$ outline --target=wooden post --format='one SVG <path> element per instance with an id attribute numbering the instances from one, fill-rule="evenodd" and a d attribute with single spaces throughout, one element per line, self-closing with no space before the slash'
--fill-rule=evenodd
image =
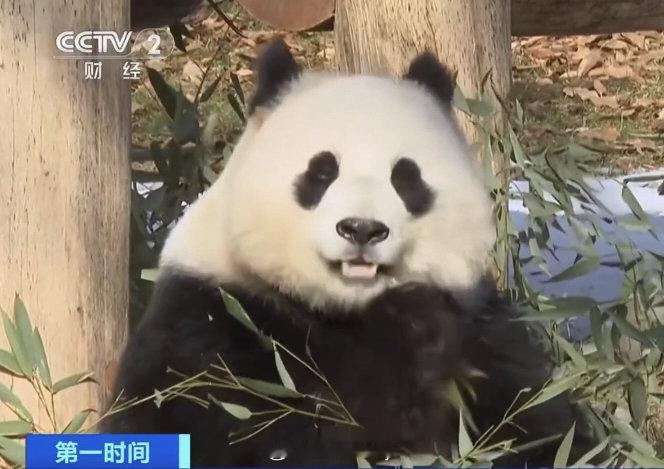
<path id="1" fill-rule="evenodd" d="M 502 97 L 507 95 L 511 81 L 510 24 L 510 2 L 502 0 L 386 0 L 371 2 L 363 0 L 337 0 L 335 24 L 336 52 L 340 69 L 349 72 L 402 74 L 411 59 L 424 50 L 431 50 L 453 70 L 458 72 L 457 83 L 467 97 L 476 97 L 483 77 L 489 72 L 496 90 Z M 468 120 L 462 119 L 461 124 L 471 141 L 477 140 L 475 130 Z M 505 123 L 497 104 L 495 124 L 502 128 Z"/>
<path id="2" fill-rule="evenodd" d="M 664 29 L 664 1 L 660 0 L 511 0 L 512 6 L 512 34 L 528 36 L 535 35 L 559 35 L 611 33 L 644 30 L 657 30 Z"/>
<path id="3" fill-rule="evenodd" d="M 103 61 L 101 81 L 84 80 L 84 61 L 55 59 L 55 38 L 62 31 L 110 30 L 123 31 L 129 27 L 129 0 L 106 0 L 102 2 L 83 0 L 55 0 L 32 2 L 17 0 L 0 0 L 0 136 L 0 300 L 0 306 L 10 311 L 16 294 L 23 298 L 34 324 L 40 329 L 54 380 L 77 372 L 93 371 L 102 386 L 87 385 L 59 393 L 56 405 L 60 429 L 77 412 L 90 407 L 98 409 L 104 397 L 107 367 L 118 355 L 125 340 L 128 308 L 129 188 L 130 97 L 128 82 L 122 79 L 122 61 Z M 0 381 L 12 387 L 41 424 L 48 426 L 32 389 L 0 374 Z M 0 348 L 8 348 L 0 334 Z"/>

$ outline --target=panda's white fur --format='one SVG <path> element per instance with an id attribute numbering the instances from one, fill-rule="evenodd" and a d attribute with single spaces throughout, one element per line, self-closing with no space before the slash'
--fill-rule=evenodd
<path id="1" fill-rule="evenodd" d="M 331 305 L 349 307 L 361 306 L 391 286 L 413 281 L 430 283 L 461 294 L 475 288 L 486 270 L 487 256 L 495 237 L 491 219 L 491 206 L 469 150 L 450 113 L 439 105 L 427 89 L 412 81 L 373 76 L 336 76 L 309 72 L 302 75 L 281 93 L 279 105 L 274 109 L 259 109 L 248 121 L 246 129 L 219 179 L 189 210 L 170 235 L 163 250 L 161 264 L 208 276 L 222 283 L 237 283 L 254 289 L 265 283 L 299 297 L 321 311 Z M 391 229 L 387 239 L 369 249 L 372 262 L 394 266 L 391 275 L 378 276 L 371 282 L 351 282 L 329 269 L 323 258 L 334 262 L 351 256 L 352 244 L 339 236 L 334 227 L 339 220 L 350 216 L 378 219 Z M 306 210 L 296 203 L 293 186 L 296 176 L 305 171 L 312 156 L 321 151 L 331 151 L 339 162 L 339 177 L 328 189 L 316 210 Z M 436 194 L 433 207 L 421 217 L 410 215 L 390 182 L 390 170 L 399 157 L 411 158 L 420 166 L 423 178 Z"/>

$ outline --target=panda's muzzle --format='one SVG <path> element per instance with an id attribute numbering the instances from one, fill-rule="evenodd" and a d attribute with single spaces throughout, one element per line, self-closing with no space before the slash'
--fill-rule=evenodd
<path id="1" fill-rule="evenodd" d="M 343 278 L 349 280 L 372 281 L 379 275 L 386 272 L 387 267 L 367 258 L 363 252 L 371 246 L 381 243 L 388 238 L 390 231 L 385 224 L 375 219 L 355 217 L 349 217 L 343 219 L 336 224 L 336 230 L 338 235 L 359 249 L 355 258 L 335 261 L 328 261 L 329 267 Z"/>

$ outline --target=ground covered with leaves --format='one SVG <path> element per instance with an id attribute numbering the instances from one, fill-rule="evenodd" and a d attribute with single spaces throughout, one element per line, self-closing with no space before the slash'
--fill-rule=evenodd
<path id="1" fill-rule="evenodd" d="M 664 37 L 664 33 L 649 31 L 608 35 L 514 38 L 512 43 L 514 84 L 511 97 L 519 99 L 526 111 L 526 123 L 519 136 L 529 150 L 539 151 L 546 146 L 562 144 L 574 140 L 602 154 L 601 167 L 615 175 L 664 166 Z M 214 11 L 204 10 L 187 22 L 190 38 L 185 39 L 186 53 L 177 49 L 168 59 L 148 61 L 146 66 L 161 72 L 170 83 L 180 87 L 192 100 L 205 77 L 208 85 L 219 76 L 218 91 L 198 109 L 204 120 L 214 119 L 218 150 L 235 140 L 242 127 L 242 120 L 233 99 L 233 81 L 236 76 L 246 96 L 251 92 L 254 78 L 251 63 L 258 46 L 276 34 L 284 38 L 299 61 L 307 68 L 334 69 L 334 40 L 331 32 L 290 33 L 279 31 L 252 19 L 241 8 L 231 5 L 224 10 L 243 34 L 238 36 Z M 132 105 L 134 144 L 145 145 L 157 138 L 168 138 L 170 122 L 147 79 L 135 86 Z"/>
<path id="2" fill-rule="evenodd" d="M 617 173 L 656 168 L 664 165 L 664 50 L 664 33 L 651 31 L 608 35 L 574 36 L 558 38 L 546 37 L 515 38 L 512 43 L 514 80 L 513 96 L 521 100 L 528 113 L 527 124 L 520 137 L 530 148 L 536 150 L 544 146 L 573 138 L 605 155 L 603 166 Z"/>
<path id="3" fill-rule="evenodd" d="M 238 83 L 244 96 L 250 96 L 254 85 L 254 75 L 251 64 L 260 45 L 277 35 L 283 38 L 298 61 L 306 68 L 327 69 L 334 67 L 334 51 L 333 36 L 331 32 L 315 32 L 291 33 L 275 30 L 269 26 L 254 20 L 243 9 L 230 4 L 224 10 L 243 35 L 236 34 L 214 11 L 204 9 L 201 13 L 186 22 L 190 37 L 184 39 L 186 52 L 177 49 L 165 60 L 149 60 L 145 65 L 158 71 L 174 86 L 180 86 L 187 97 L 193 101 L 204 80 L 208 86 L 219 77 L 216 92 L 198 108 L 203 121 L 208 122 L 213 119 L 215 127 L 216 148 L 220 150 L 235 141 L 243 127 L 242 113 L 243 109 L 242 100 L 236 100 Z M 160 103 L 146 75 L 134 88 L 132 98 L 133 143 L 137 145 L 146 146 L 156 139 L 166 140 L 171 134 L 171 121 Z"/>

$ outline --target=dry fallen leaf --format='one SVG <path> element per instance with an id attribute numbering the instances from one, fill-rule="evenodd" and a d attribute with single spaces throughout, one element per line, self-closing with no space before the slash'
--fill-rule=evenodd
<path id="1" fill-rule="evenodd" d="M 582 77 L 599 64 L 601 63 L 602 59 L 602 52 L 598 49 L 594 49 L 589 52 L 581 61 L 577 70 L 578 76 Z"/>
<path id="2" fill-rule="evenodd" d="M 604 127 L 602 128 L 597 128 L 585 130 L 578 134 L 579 138 L 589 139 L 594 140 L 598 140 L 603 142 L 612 143 L 616 141 L 620 136 L 620 132 L 616 128 L 612 127 Z"/>
<path id="3" fill-rule="evenodd" d="M 601 98 L 595 90 L 591 90 L 581 87 L 569 88 L 571 87 L 564 87 L 563 92 L 570 97 L 575 95 L 579 97 L 583 100 L 592 102 L 596 107 L 606 106 L 615 109 L 619 108 L 618 100 L 616 96 L 602 96 Z"/>
<path id="4" fill-rule="evenodd" d="M 609 76 L 613 78 L 619 79 L 628 78 L 634 76 L 634 72 L 631 66 L 627 65 L 620 65 L 608 64 L 603 67 L 604 72 Z"/>
<path id="5" fill-rule="evenodd" d="M 192 61 L 189 59 L 182 69 L 182 77 L 191 81 L 192 82 L 199 82 L 203 75 L 203 71 Z"/>
<path id="6" fill-rule="evenodd" d="M 602 49 L 603 48 L 615 50 L 626 50 L 630 47 L 629 46 L 625 41 L 614 39 L 612 39 L 601 44 Z"/>
<path id="7" fill-rule="evenodd" d="M 537 46 L 539 47 L 534 47 L 529 49 L 529 53 L 534 57 L 538 59 L 547 59 L 551 57 L 553 53 L 548 47 L 542 46 Z"/>
<path id="8" fill-rule="evenodd" d="M 595 79 L 593 83 L 593 86 L 599 95 L 602 95 L 606 93 L 606 88 L 603 84 L 600 79 Z"/>
<path id="9" fill-rule="evenodd" d="M 242 68 L 238 70 L 234 73 L 239 77 L 244 77 L 251 76 L 253 73 L 254 72 L 250 69 L 246 68 Z"/>
<path id="10" fill-rule="evenodd" d="M 579 76 L 577 71 L 575 70 L 570 70 L 561 74 L 560 77 L 562 79 L 571 78 L 575 78 Z"/>
<path id="11" fill-rule="evenodd" d="M 648 64 L 653 61 L 657 62 L 658 61 L 664 58 L 664 49 L 660 50 L 657 50 L 646 53 L 640 56 L 638 62 L 638 66 L 642 67 Z"/>
<path id="12" fill-rule="evenodd" d="M 622 33 L 621 36 L 626 39 L 626 40 L 640 49 L 645 49 L 645 36 L 640 33 L 633 33 L 629 32 L 627 33 Z"/>
<path id="13" fill-rule="evenodd" d="M 220 26 L 221 22 L 217 18 L 212 16 L 208 16 L 208 17 L 201 21 L 201 24 L 204 28 L 213 30 L 218 27 Z"/>
<path id="14" fill-rule="evenodd" d="M 655 120 L 652 127 L 653 127 L 653 129 L 659 132 L 664 132 L 664 119 L 657 119 L 659 120 Z"/>
<path id="15" fill-rule="evenodd" d="M 640 155 L 644 153 L 643 149 L 655 152 L 658 151 L 658 147 L 652 140 L 642 139 L 638 139 L 631 139 L 621 143 L 628 147 L 630 147 L 637 151 Z"/>
<path id="16" fill-rule="evenodd" d="M 244 37 L 246 38 L 240 38 L 240 41 L 251 48 L 256 48 L 257 45 L 255 40 L 248 37 Z"/>
<path id="17" fill-rule="evenodd" d="M 157 71 L 161 71 L 164 69 L 166 62 L 164 61 L 165 60 L 157 59 L 146 60 L 145 65 L 148 69 L 149 68 L 153 69 Z"/>
<path id="18" fill-rule="evenodd" d="M 655 100 L 647 98 L 637 98 L 632 105 L 635 108 L 647 108 L 655 104 Z"/>
<path id="19" fill-rule="evenodd" d="M 604 36 L 595 34 L 595 35 L 580 36 L 576 36 L 576 42 L 579 44 L 586 45 L 594 43 L 606 36 Z"/>

